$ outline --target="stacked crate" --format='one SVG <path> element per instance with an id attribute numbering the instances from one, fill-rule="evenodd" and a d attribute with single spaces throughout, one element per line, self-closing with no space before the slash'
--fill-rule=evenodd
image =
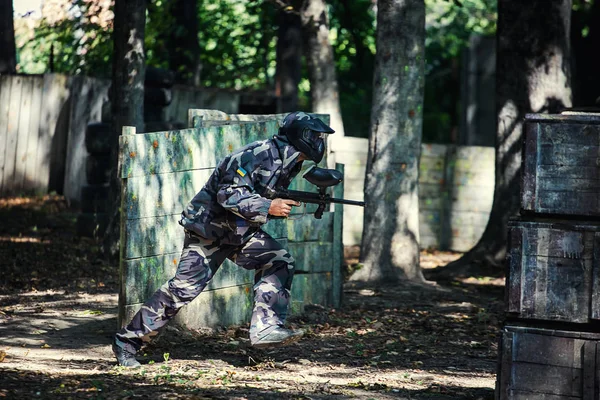
<path id="1" fill-rule="evenodd" d="M 509 245 L 507 261 L 506 306 L 506 321 L 501 333 L 496 393 L 496 400 L 519 400 L 523 399 L 552 400 L 599 399 L 600 365 L 600 291 L 599 283 L 600 235 L 600 114 L 582 113 L 564 113 L 559 115 L 527 114 L 524 121 L 523 167 L 521 198 L 521 216 L 509 223 Z"/>

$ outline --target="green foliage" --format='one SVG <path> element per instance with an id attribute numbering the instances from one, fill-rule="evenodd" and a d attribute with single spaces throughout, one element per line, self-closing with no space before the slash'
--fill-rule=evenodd
<path id="1" fill-rule="evenodd" d="M 237 89 L 273 89 L 276 65 L 277 9 L 273 2 L 258 0 L 199 0 L 198 8 L 200 60 L 202 64 L 201 82 L 204 86 Z M 435 141 L 449 141 L 448 133 L 457 122 L 458 104 L 457 61 L 472 34 L 495 34 L 497 11 L 496 0 L 426 0 L 426 83 L 424 139 Z M 73 0 L 64 19 L 45 18 L 37 22 L 32 34 L 22 22 L 17 24 L 19 71 L 25 73 L 48 73 L 51 47 L 54 46 L 54 71 L 69 74 L 81 74 L 109 78 L 112 70 L 112 20 L 107 20 L 111 15 L 87 0 Z M 348 135 L 367 137 L 369 132 L 372 91 L 372 77 L 376 48 L 376 4 L 371 0 L 333 0 L 329 3 L 331 40 L 334 49 L 343 117 Z M 170 10 L 170 0 L 149 0 L 145 42 L 148 65 L 164 68 L 169 67 L 166 37 L 177 34 L 178 27 Z M 300 92 L 300 107 L 310 109 L 309 93 L 310 88 L 304 68 Z M 575 5 L 586 6 L 585 0 L 576 0 Z"/>
<path id="2" fill-rule="evenodd" d="M 340 94 L 340 100 L 346 135 L 351 136 L 368 137 L 369 131 L 372 91 L 372 73 L 365 73 L 365 71 L 373 71 L 375 54 L 376 16 L 373 2 L 369 0 L 336 0 L 331 3 L 330 11 L 331 17 L 330 21 L 331 41 L 334 49 Z"/>
<path id="3" fill-rule="evenodd" d="M 475 34 L 480 35 L 495 35 L 497 16 L 497 0 L 463 0 L 459 1 L 441 0 L 426 0 L 426 63 L 425 72 L 426 76 L 424 108 L 423 135 L 423 142 L 447 143 L 455 140 L 455 132 L 458 128 L 460 107 L 460 57 L 463 50 L 468 46 L 470 37 Z"/>
<path id="4" fill-rule="evenodd" d="M 16 35 L 18 54 L 19 72 L 31 74 L 50 72 L 51 51 L 53 53 L 54 71 L 75 75 L 79 74 L 103 77 L 110 77 L 110 62 L 112 51 L 112 11 L 95 7 L 93 3 L 83 0 L 73 0 L 65 10 L 56 5 L 56 10 L 47 10 L 48 15 L 43 19 L 35 22 L 33 31 L 28 30 L 29 24 L 17 24 Z"/>
<path id="5" fill-rule="evenodd" d="M 260 0 L 250 0 L 242 2 L 235 0 L 203 0 L 200 5 L 200 27 L 199 39 L 201 51 L 200 58 L 203 64 L 203 84 L 212 87 L 223 87 L 240 89 L 245 88 L 263 88 L 272 83 L 276 65 L 275 57 L 276 29 L 275 9 L 272 5 Z"/>
<path id="6" fill-rule="evenodd" d="M 427 73 L 430 73 L 442 64 L 444 60 L 457 57 L 468 44 L 469 39 L 473 34 L 486 35 L 495 35 L 497 16 L 497 0 L 462 0 L 458 2 L 446 0 L 426 0 L 426 43 Z"/>

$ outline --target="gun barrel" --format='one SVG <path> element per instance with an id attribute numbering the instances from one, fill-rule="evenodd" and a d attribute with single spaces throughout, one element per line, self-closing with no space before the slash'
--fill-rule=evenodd
<path id="1" fill-rule="evenodd" d="M 360 201 L 343 199 L 333 198 L 329 198 L 329 201 L 333 203 L 335 203 L 347 205 L 351 205 L 365 207 L 365 203 L 364 201 Z"/>

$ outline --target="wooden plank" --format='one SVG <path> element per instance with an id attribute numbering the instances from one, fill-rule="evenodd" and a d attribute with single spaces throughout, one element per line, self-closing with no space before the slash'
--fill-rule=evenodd
<path id="1" fill-rule="evenodd" d="M 582 395 L 582 369 L 563 367 L 514 362 L 512 366 L 513 379 L 512 390 L 516 391 L 529 392 L 561 396 L 572 396 L 580 399 Z"/>
<path id="2" fill-rule="evenodd" d="M 173 321 L 177 324 L 192 329 L 196 329 L 200 327 L 208 327 L 215 328 L 224 326 L 239 325 L 249 322 L 253 304 L 253 296 L 252 285 L 237 286 L 202 292 L 194 301 L 182 308 Z M 127 305 L 120 308 L 119 321 L 119 326 L 122 327 L 128 323 L 141 306 L 141 304 Z"/>
<path id="3" fill-rule="evenodd" d="M 332 242 L 335 234 L 335 213 L 325 212 L 323 215 L 322 219 L 315 219 L 312 215 L 308 215 L 298 220 L 287 219 L 287 237 L 290 242 L 311 242 L 315 241 L 322 242 Z"/>
<path id="4" fill-rule="evenodd" d="M 541 192 L 569 192 L 573 193 L 573 191 L 584 192 L 592 192 L 597 196 L 600 191 L 600 179 L 580 179 L 576 177 L 548 177 L 540 181 L 538 188 Z"/>
<path id="5" fill-rule="evenodd" d="M 173 172 L 169 173 L 140 176 L 136 176 L 128 179 L 123 183 L 127 185 L 128 195 L 125 199 L 124 207 L 127 211 L 127 219 L 131 219 L 174 214 L 182 211 L 186 205 L 205 184 L 215 168 L 207 168 L 205 169 Z M 316 192 L 313 186 L 305 180 L 297 178 L 291 188 Z M 303 213 L 301 208 L 294 208 L 294 214 Z M 307 212 L 314 212 L 317 207 L 309 207 Z"/>
<path id="6" fill-rule="evenodd" d="M 278 128 L 277 121 L 266 121 L 257 123 L 252 123 L 176 131 L 160 132 L 121 137 L 120 144 L 120 150 L 124 155 L 121 177 L 126 178 L 145 175 L 214 167 L 222 158 L 247 144 L 257 140 L 268 139 Z"/>
<path id="7" fill-rule="evenodd" d="M 540 141 L 541 145 L 577 145 L 591 145 L 598 144 L 598 139 L 600 136 L 600 127 L 597 125 L 600 121 L 597 120 L 592 123 L 583 125 L 579 124 L 567 123 L 558 125 L 545 123 L 543 122 L 539 123 L 540 127 Z"/>
<path id="8" fill-rule="evenodd" d="M 563 143 L 559 145 L 542 144 L 539 149 L 538 161 L 539 165 L 576 166 L 585 167 L 591 167 L 596 166 L 596 162 L 599 148 L 598 145 L 581 145 L 570 143 Z"/>
<path id="9" fill-rule="evenodd" d="M 537 173 L 539 178 L 552 178 L 579 179 L 586 178 L 592 180 L 600 179 L 600 173 L 597 167 L 587 167 L 563 165 L 537 165 Z"/>
<path id="10" fill-rule="evenodd" d="M 122 256 L 124 260 L 135 258 L 153 256 L 178 252 L 183 244 L 184 232 L 183 228 L 179 224 L 180 214 L 174 214 L 165 216 L 133 219 L 124 221 L 124 233 L 126 240 L 122 240 L 123 252 Z M 265 229 L 265 230 L 283 243 L 287 243 L 286 235 L 287 231 L 285 222 L 274 221 L 268 223 L 273 225 Z"/>
<path id="11" fill-rule="evenodd" d="M 507 259 L 508 267 L 508 274 L 506 282 L 505 301 L 507 307 L 506 311 L 510 313 L 521 313 L 522 285 L 522 271 L 522 250 L 523 242 L 522 229 L 518 227 L 509 227 L 508 235 L 509 239 L 509 243 Z"/>
<path id="12" fill-rule="evenodd" d="M 214 121 L 223 120 L 235 122 L 236 121 L 253 121 L 257 122 L 272 121 L 280 121 L 290 113 L 270 114 L 228 114 L 225 112 L 214 109 L 190 109 L 188 112 L 188 124 L 194 116 L 201 116 L 203 121 Z M 329 124 L 330 118 L 329 114 L 309 113 L 310 115 L 315 116 L 327 124 Z"/>
<path id="13" fill-rule="evenodd" d="M 162 285 L 174 276 L 180 259 L 180 253 L 173 253 L 164 255 L 130 260 L 125 261 L 124 282 L 126 287 L 124 304 L 135 304 L 144 302 Z M 245 270 L 229 260 L 225 260 L 205 289 L 209 291 L 234 286 L 253 284 L 253 279 L 254 275 L 253 271 Z"/>
<path id="14" fill-rule="evenodd" d="M 11 92 L 12 76 L 10 75 L 0 75 L 0 194 L 4 193 L 3 189 L 4 181 L 4 171 L 6 168 L 7 158 L 6 150 L 8 147 L 8 128 Z"/>
<path id="15" fill-rule="evenodd" d="M 421 147 L 421 157 L 445 157 L 445 155 L 448 150 L 448 146 L 441 144 L 434 144 L 424 143 Z"/>
<path id="16" fill-rule="evenodd" d="M 123 181 L 127 186 L 128 197 L 124 199 L 124 207 L 127 219 L 133 219 L 177 214 L 182 212 L 186 205 L 204 185 L 212 173 L 214 168 L 186 171 L 133 177 Z"/>
<path id="17" fill-rule="evenodd" d="M 596 320 L 600 319 L 600 232 L 594 232 L 593 248 L 592 271 L 592 286 L 590 310 L 590 318 Z"/>
<path id="18" fill-rule="evenodd" d="M 532 256 L 536 255 L 539 256 L 563 258 L 579 259 L 583 258 L 592 259 L 592 249 L 584 246 L 585 231 L 573 230 L 569 225 L 562 229 L 551 229 L 542 224 L 538 226 L 530 226 L 523 231 L 527 238 L 524 242 L 523 254 Z"/>
<path id="19" fill-rule="evenodd" d="M 583 376 L 583 386 L 582 391 L 583 393 L 582 400 L 595 400 L 596 398 L 595 390 L 596 384 L 596 364 L 597 342 L 593 341 L 585 341 L 584 343 L 582 352 L 583 356 L 582 362 Z"/>
<path id="20" fill-rule="evenodd" d="M 489 217 L 489 212 L 477 211 L 476 209 L 472 209 L 472 211 L 468 211 L 452 209 L 448 218 L 452 227 L 456 227 L 453 230 L 457 236 L 465 236 L 472 235 L 472 231 L 480 232 L 480 229 L 486 227 Z"/>
<path id="21" fill-rule="evenodd" d="M 600 215 L 600 208 L 598 204 L 598 193 L 594 192 L 559 191 L 543 191 L 539 190 L 538 205 L 533 211 L 544 213 L 592 216 Z"/>
<path id="22" fill-rule="evenodd" d="M 590 310 L 589 304 L 591 285 L 590 263 L 584 263 L 579 260 L 573 260 L 530 256 L 523 258 L 523 267 L 525 271 L 525 278 L 522 284 L 524 288 L 521 313 L 521 318 L 531 318 L 547 320 L 556 320 L 581 323 L 588 322 Z"/>
<path id="23" fill-rule="evenodd" d="M 125 221 L 125 234 L 127 239 L 123 249 L 123 253 L 122 258 L 125 260 L 135 258 L 152 256 L 177 252 L 182 248 L 184 236 L 184 230 L 178 223 L 181 214 L 167 216 L 143 218 Z"/>
<path id="24" fill-rule="evenodd" d="M 13 179 L 13 191 L 16 193 L 23 193 L 24 186 L 28 144 L 30 136 L 30 132 L 29 128 L 32 115 L 32 110 L 31 106 L 33 91 L 33 79 L 30 77 L 22 77 L 22 87 L 19 118 L 18 123 L 16 154 Z"/>
<path id="25" fill-rule="evenodd" d="M 38 164 L 38 155 L 39 137 L 41 121 L 42 103 L 43 78 L 38 76 L 32 76 L 33 86 L 31 105 L 31 114 L 29 124 L 29 138 L 26 153 L 24 180 L 24 190 L 29 193 L 36 191 L 39 178 L 40 168 Z"/>
<path id="26" fill-rule="evenodd" d="M 513 332 L 506 329 L 502 329 L 500 337 L 499 358 L 499 362 L 496 391 L 496 400 L 508 400 L 512 398 L 509 395 L 509 391 L 511 387 L 512 373 L 511 375 L 513 342 Z"/>
<path id="27" fill-rule="evenodd" d="M 581 398 L 572 396 L 562 395 L 557 395 L 546 393 L 535 393 L 528 391 L 512 390 L 512 389 L 508 391 L 508 395 L 507 399 L 514 400 L 581 400 Z"/>
<path id="28" fill-rule="evenodd" d="M 582 365 L 581 354 L 585 341 L 580 339 L 535 333 L 520 332 L 516 335 L 513 347 L 513 354 L 512 361 L 515 363 L 527 363 L 576 369 L 581 369 Z M 552 349 L 552 351 L 547 350 Z"/>
<path id="29" fill-rule="evenodd" d="M 325 306 L 332 306 L 332 291 L 333 289 L 332 274 L 328 272 L 322 273 L 298 274 L 294 275 L 291 292 L 290 305 L 290 310 L 292 314 L 301 314 L 307 304 L 317 304 Z"/>
<path id="30" fill-rule="evenodd" d="M 334 249 L 332 242 L 288 242 L 288 251 L 293 256 L 296 261 L 296 271 L 309 272 L 333 272 L 333 267 L 332 263 L 334 255 L 333 254 Z"/>
<path id="31" fill-rule="evenodd" d="M 11 80 L 11 90 L 9 106 L 7 129 L 7 136 L 5 158 L 5 167 L 3 173 L 3 183 L 2 192 L 6 194 L 13 194 L 15 189 L 15 166 L 17 154 L 17 150 L 19 126 L 21 98 L 24 78 L 21 76 L 14 76 Z"/>
<path id="32" fill-rule="evenodd" d="M 64 179 L 64 158 L 67 149 L 58 151 L 55 149 L 66 147 L 66 124 L 68 123 L 69 107 L 67 100 L 69 95 L 68 82 L 67 76 L 58 74 L 45 74 L 43 86 L 41 120 L 45 122 L 40 126 L 38 149 L 37 154 L 38 160 L 37 164 L 40 168 L 38 176 L 38 185 L 40 193 L 47 193 L 50 184 Z"/>

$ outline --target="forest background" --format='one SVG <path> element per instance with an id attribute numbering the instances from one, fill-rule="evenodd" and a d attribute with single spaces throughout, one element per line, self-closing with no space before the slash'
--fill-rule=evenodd
<path id="1" fill-rule="evenodd" d="M 276 47 L 281 18 L 277 2 L 255 0 L 177 1 L 151 0 L 148 4 L 145 38 L 147 66 L 176 69 L 174 53 L 184 58 L 196 58 L 201 72 L 180 70 L 179 79 L 185 82 L 193 77 L 200 86 L 233 89 L 258 89 L 276 91 Z M 112 26 L 114 17 L 110 1 L 96 0 L 54 0 L 43 2 L 42 8 L 15 17 L 17 73 L 34 74 L 53 72 L 111 79 L 113 47 Z M 451 143 L 456 140 L 460 111 L 460 75 L 461 55 L 472 35 L 495 35 L 497 7 L 495 0 L 426 0 L 426 64 L 423 142 Z M 369 0 L 335 0 L 328 2 L 330 19 L 330 40 L 334 50 L 342 113 L 346 136 L 368 137 L 369 131 L 374 61 L 375 57 L 376 2 Z M 196 3 L 197 17 L 197 54 L 189 54 L 194 50 L 184 26 L 175 22 L 183 10 L 190 9 L 189 3 Z M 304 60 L 298 90 L 298 107 L 303 110 L 310 110 L 310 84 Z M 588 2 L 582 2 L 581 8 L 589 7 Z"/>

